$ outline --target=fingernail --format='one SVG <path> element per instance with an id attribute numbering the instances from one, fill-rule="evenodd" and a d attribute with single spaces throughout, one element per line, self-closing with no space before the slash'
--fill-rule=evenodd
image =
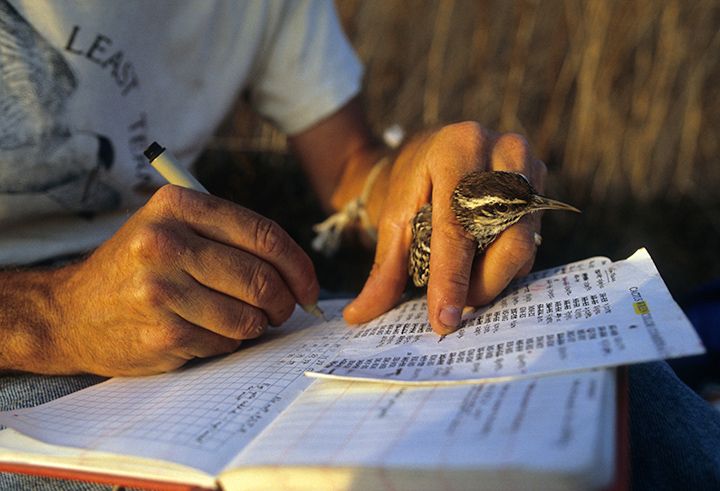
<path id="1" fill-rule="evenodd" d="M 440 312 L 439 317 L 440 322 L 445 326 L 451 329 L 455 328 L 460 324 L 461 318 L 461 308 L 454 306 L 444 306 Z"/>

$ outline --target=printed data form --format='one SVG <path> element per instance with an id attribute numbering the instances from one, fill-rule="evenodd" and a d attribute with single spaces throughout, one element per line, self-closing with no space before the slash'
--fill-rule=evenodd
<path id="1" fill-rule="evenodd" d="M 425 299 L 409 302 L 358 329 L 343 345 L 337 357 L 322 368 L 308 371 L 309 377 L 350 378 L 407 383 L 428 383 L 494 380 L 618 365 L 704 353 L 702 344 L 690 323 L 670 295 L 646 250 L 641 249 L 628 259 L 612 263 L 605 258 L 596 258 L 537 273 L 511 285 L 495 303 L 465 317 L 460 329 L 440 342 L 428 325 Z"/>

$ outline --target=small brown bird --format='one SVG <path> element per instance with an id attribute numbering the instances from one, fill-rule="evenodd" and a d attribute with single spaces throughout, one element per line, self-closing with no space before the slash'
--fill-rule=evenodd
<path id="1" fill-rule="evenodd" d="M 497 171 L 478 171 L 467 174 L 459 181 L 452 195 L 451 206 L 458 221 L 477 241 L 477 253 L 482 253 L 497 237 L 503 231 L 520 220 L 524 216 L 535 211 L 556 209 L 558 210 L 581 211 L 570 205 L 539 195 L 522 174 Z M 409 273 L 416 287 L 425 287 L 428 281 L 430 258 L 430 242 L 432 230 L 432 204 L 425 204 L 412 219 L 412 240 L 409 258 Z"/>

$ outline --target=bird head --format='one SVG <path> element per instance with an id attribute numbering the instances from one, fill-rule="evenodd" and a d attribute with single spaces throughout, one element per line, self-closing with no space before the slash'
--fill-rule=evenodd
<path id="1" fill-rule="evenodd" d="M 522 174 L 497 171 L 477 171 L 468 174 L 461 179 L 453 192 L 451 205 L 458 220 L 464 228 L 478 240 L 479 246 L 484 247 L 504 230 L 518 221 L 527 214 L 541 210 L 566 210 L 580 212 L 577 208 L 562 202 L 539 195 Z"/>

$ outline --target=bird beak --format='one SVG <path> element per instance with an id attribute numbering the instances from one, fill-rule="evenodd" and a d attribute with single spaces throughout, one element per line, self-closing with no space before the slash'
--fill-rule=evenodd
<path id="1" fill-rule="evenodd" d="M 559 201 L 555 200 L 539 195 L 535 195 L 532 200 L 531 207 L 533 211 L 544 210 L 564 210 L 576 212 L 581 214 L 581 211 L 573 206 Z"/>

